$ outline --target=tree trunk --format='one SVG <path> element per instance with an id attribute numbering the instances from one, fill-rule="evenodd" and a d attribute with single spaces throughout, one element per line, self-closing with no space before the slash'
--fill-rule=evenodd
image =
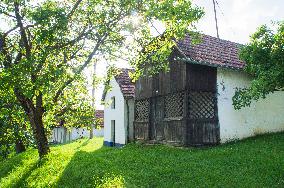
<path id="1" fill-rule="evenodd" d="M 26 151 L 25 145 L 24 144 L 22 140 L 21 139 L 17 139 L 15 143 L 15 149 L 17 154 L 21 153 L 25 151 Z"/>
<path id="2" fill-rule="evenodd" d="M 14 91 L 15 95 L 16 95 L 18 100 L 28 116 L 33 132 L 34 139 L 35 139 L 38 151 L 39 157 L 42 158 L 49 153 L 49 149 L 48 142 L 45 132 L 42 119 L 43 119 L 43 115 L 44 111 L 42 103 L 42 95 L 41 91 L 36 97 L 35 104 L 34 106 L 34 102 L 32 99 L 28 98 L 17 88 L 15 88 Z"/>
<path id="3" fill-rule="evenodd" d="M 67 141 L 67 128 L 65 127 L 63 127 L 64 132 L 63 133 L 63 143 L 66 143 Z"/>
<path id="4" fill-rule="evenodd" d="M 93 125 L 91 125 L 90 132 L 90 139 L 94 138 L 93 137 L 93 133 L 94 129 Z"/>
<path id="5" fill-rule="evenodd" d="M 48 142 L 45 131 L 43 123 L 43 113 L 44 113 L 42 97 L 43 97 L 41 91 L 36 97 L 36 102 L 35 106 L 33 100 L 28 98 L 17 88 L 16 89 L 15 87 L 14 92 L 18 100 L 28 116 L 32 128 L 34 139 L 35 139 L 40 159 L 41 158 L 42 158 L 49 153 L 50 149 L 49 148 Z"/>
<path id="6" fill-rule="evenodd" d="M 49 148 L 48 142 L 45 131 L 42 119 L 43 117 L 43 113 L 37 108 L 33 110 L 32 111 L 29 115 L 29 117 L 31 125 L 33 132 L 34 138 L 36 142 L 39 155 L 40 158 L 42 158 L 49 153 L 50 149 Z"/>

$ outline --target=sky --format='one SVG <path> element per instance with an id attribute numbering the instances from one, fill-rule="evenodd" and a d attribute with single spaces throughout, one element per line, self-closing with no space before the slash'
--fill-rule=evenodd
<path id="1" fill-rule="evenodd" d="M 218 21 L 219 33 L 220 38 L 243 44 L 248 43 L 250 35 L 255 32 L 258 27 L 264 24 L 271 25 L 271 21 L 277 21 L 284 20 L 284 0 L 217 0 L 216 8 Z M 201 18 L 197 24 L 197 29 L 201 32 L 216 37 L 216 33 L 214 13 L 213 2 L 212 0 L 193 0 L 193 4 L 204 8 L 205 14 L 203 18 Z M 103 109 L 103 105 L 100 105 L 100 101 L 103 89 L 103 85 L 99 87 L 96 92 L 96 105 L 97 109 Z M 105 72 L 105 62 L 100 62 L 97 67 L 97 74 L 102 76 Z M 126 62 L 119 62 L 115 63 L 120 67 L 130 67 Z"/>
<path id="2" fill-rule="evenodd" d="M 256 31 L 256 30 L 260 25 L 265 24 L 270 25 L 272 20 L 277 21 L 284 20 L 284 0 L 217 0 L 216 7 L 220 38 L 244 44 L 249 42 L 249 36 Z M 214 15 L 213 0 L 193 0 L 193 3 L 199 6 L 204 7 L 205 15 L 198 24 L 198 29 L 204 33 L 209 35 L 216 36 L 215 22 Z"/>

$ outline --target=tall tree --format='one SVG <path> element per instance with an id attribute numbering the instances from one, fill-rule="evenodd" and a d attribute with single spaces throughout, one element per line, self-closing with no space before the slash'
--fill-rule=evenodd
<path id="1" fill-rule="evenodd" d="M 264 25 L 259 28 L 251 37 L 250 43 L 242 48 L 240 55 L 241 59 L 246 62 L 244 70 L 253 77 L 250 87 L 246 88 L 238 88 L 233 98 L 233 104 L 236 110 L 246 106 L 250 106 L 251 102 L 254 100 L 256 101 L 262 98 L 264 98 L 269 94 L 275 91 L 283 90 L 284 86 L 284 22 L 279 22 L 276 29 L 273 30 Z"/>
<path id="2" fill-rule="evenodd" d="M 29 119 L 40 157 L 46 156 L 49 150 L 45 127 L 49 126 L 43 122 L 44 116 L 57 105 L 60 97 L 68 86 L 79 77 L 84 69 L 99 58 L 112 59 L 118 56 L 123 56 L 130 59 L 139 70 L 137 75 L 141 74 L 141 64 L 146 60 L 150 62 L 157 62 L 154 67 L 160 69 L 167 63 L 164 63 L 176 40 L 184 36 L 185 32 L 194 29 L 193 23 L 203 15 L 202 9 L 193 6 L 190 0 L 183 0 L 179 1 L 169 0 L 162 1 L 158 0 L 71 0 L 67 1 L 57 0 L 34 1 L 30 0 L 2 0 L 0 4 L 0 15 L 5 18 L 9 24 L 9 28 L 1 28 L 0 37 L 0 84 L 8 84 L 12 86 L 14 93 Z M 159 37 L 152 36 L 150 31 L 151 23 L 158 20 L 165 24 L 165 32 Z"/>

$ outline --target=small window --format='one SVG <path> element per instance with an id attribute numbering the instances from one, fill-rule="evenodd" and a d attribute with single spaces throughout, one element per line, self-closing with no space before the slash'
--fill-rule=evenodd
<path id="1" fill-rule="evenodd" d="M 115 109 L 115 97 L 112 97 L 111 100 L 111 109 Z"/>

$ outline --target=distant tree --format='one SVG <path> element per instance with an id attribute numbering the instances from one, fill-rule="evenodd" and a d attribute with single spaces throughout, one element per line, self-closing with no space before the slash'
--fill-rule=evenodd
<path id="1" fill-rule="evenodd" d="M 249 44 L 243 47 L 240 54 L 241 59 L 246 62 L 244 71 L 253 77 L 250 87 L 246 88 L 238 88 L 233 98 L 233 104 L 236 110 L 246 106 L 250 106 L 250 105 L 253 100 L 257 101 L 261 98 L 265 98 L 269 93 L 273 93 L 275 91 L 283 90 L 284 86 L 284 21 L 277 24 L 278 27 L 275 31 L 271 29 L 264 25 L 259 28 L 256 33 L 251 36 L 251 40 Z"/>
<path id="2" fill-rule="evenodd" d="M 40 158 L 46 155 L 49 150 L 45 127 L 49 126 L 44 121 L 45 116 L 57 106 L 60 98 L 71 83 L 80 77 L 84 69 L 90 64 L 102 58 L 109 60 L 119 57 L 129 58 L 137 68 L 137 75 L 141 74 L 142 64 L 146 60 L 150 62 L 157 62 L 154 67 L 161 69 L 166 64 L 164 63 L 176 40 L 184 36 L 186 31 L 194 28 L 193 23 L 203 15 L 202 9 L 193 6 L 190 0 L 175 1 L 171 0 L 109 0 L 105 1 L 95 0 L 47 0 L 43 1 L 27 0 L 2 0 L 0 4 L 1 17 L 7 21 L 9 28 L 1 28 L 0 35 L 0 84 L 9 84 L 13 89 L 15 96 L 27 115 L 33 131 L 33 135 L 36 142 Z M 163 22 L 166 28 L 162 35 L 156 38 L 150 34 L 151 23 L 156 20 Z"/>
<path id="3" fill-rule="evenodd" d="M 53 107 L 53 110 L 48 111 L 44 119 L 44 123 L 54 126 L 62 126 L 66 128 L 76 127 L 80 127 L 89 126 L 93 124 L 94 120 L 94 109 L 92 105 L 92 98 L 89 97 L 86 81 L 83 77 L 74 81 L 66 87 L 61 96 L 59 97 L 57 105 Z"/>

